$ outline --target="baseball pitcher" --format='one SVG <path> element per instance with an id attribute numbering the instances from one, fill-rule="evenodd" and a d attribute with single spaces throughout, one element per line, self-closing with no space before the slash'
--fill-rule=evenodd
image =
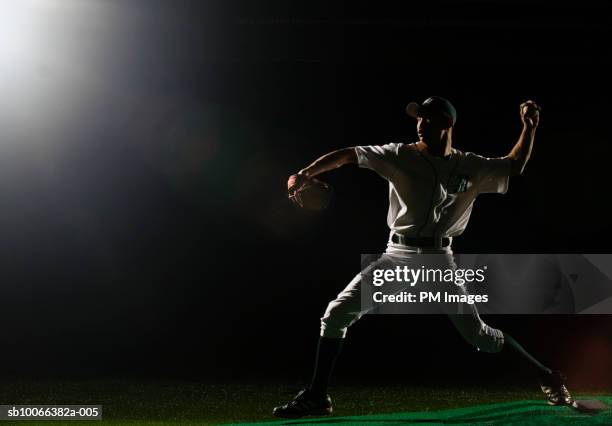
<path id="1" fill-rule="evenodd" d="M 341 149 L 324 155 L 288 179 L 289 198 L 296 204 L 307 209 L 321 209 L 329 200 L 330 187 L 314 177 L 347 164 L 353 164 L 373 170 L 389 182 L 389 207 L 387 221 L 390 231 L 386 252 L 376 261 L 382 265 L 423 253 L 441 254 L 452 256 L 452 239 L 462 234 L 468 223 L 476 196 L 485 193 L 506 193 L 510 176 L 521 175 L 530 157 L 540 117 L 540 108 L 534 101 L 528 101 L 520 105 L 520 117 L 523 127 L 517 142 L 505 157 L 488 158 L 469 152 L 463 152 L 453 147 L 453 127 L 456 121 L 456 110 L 448 100 L 440 97 L 430 97 L 421 104 L 413 102 L 406 107 L 407 114 L 416 119 L 417 143 L 391 143 L 380 146 L 358 146 Z M 361 305 L 361 274 L 359 272 L 337 298 L 329 303 L 321 319 L 320 335 L 312 383 L 287 404 L 274 408 L 273 413 L 276 417 L 295 418 L 310 415 L 326 415 L 332 413 L 332 403 L 327 391 L 329 379 L 347 333 L 347 329 L 365 313 Z M 472 315 L 448 315 L 452 322 L 466 340 L 481 351 L 496 353 L 507 347 L 529 361 L 550 404 L 555 405 L 571 405 L 575 402 L 566 387 L 563 375 L 544 366 L 533 357 L 508 334 L 487 325 L 473 308 Z"/>

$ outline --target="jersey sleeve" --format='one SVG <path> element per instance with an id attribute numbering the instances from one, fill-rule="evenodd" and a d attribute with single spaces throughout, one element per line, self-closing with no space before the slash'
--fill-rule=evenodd
<path id="1" fill-rule="evenodd" d="M 478 192 L 481 193 L 496 193 L 503 194 L 507 192 L 511 173 L 511 159 L 507 157 L 503 157 L 491 158 L 471 153 L 468 154 L 475 178 Z"/>
<path id="2" fill-rule="evenodd" d="M 358 160 L 359 167 L 373 170 L 385 179 L 390 180 L 395 172 L 398 160 L 398 150 L 404 144 L 398 143 L 390 143 L 383 145 L 357 146 L 356 145 L 355 150 Z"/>

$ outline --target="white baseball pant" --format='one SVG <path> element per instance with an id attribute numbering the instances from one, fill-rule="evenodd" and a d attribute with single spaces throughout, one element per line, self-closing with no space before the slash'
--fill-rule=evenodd
<path id="1" fill-rule="evenodd" d="M 414 259 L 417 254 L 439 254 L 449 268 L 456 268 L 451 248 L 433 249 L 428 249 L 390 244 L 386 252 L 377 260 L 372 263 L 363 271 L 357 274 L 346 287 L 334 300 L 329 303 L 321 321 L 321 336 L 332 338 L 345 338 L 348 328 L 362 317 L 367 312 L 376 307 L 375 305 L 367 306 L 362 306 L 361 293 L 362 275 L 368 268 L 391 269 L 407 260 Z M 503 332 L 487 325 L 480 317 L 475 305 L 464 304 L 471 312 L 464 314 L 446 314 L 460 333 L 469 343 L 481 351 L 491 353 L 499 352 L 503 347 L 504 341 Z M 465 287 L 460 287 L 463 292 Z"/>

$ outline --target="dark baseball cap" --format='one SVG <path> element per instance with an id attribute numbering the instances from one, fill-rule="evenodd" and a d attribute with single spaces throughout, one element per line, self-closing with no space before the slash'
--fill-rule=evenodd
<path id="1" fill-rule="evenodd" d="M 420 116 L 431 117 L 442 117 L 447 121 L 450 127 L 456 123 L 456 110 L 452 104 L 446 99 L 441 97 L 433 96 L 425 100 L 422 104 L 413 101 L 406 106 L 406 113 L 410 116 L 415 118 Z"/>

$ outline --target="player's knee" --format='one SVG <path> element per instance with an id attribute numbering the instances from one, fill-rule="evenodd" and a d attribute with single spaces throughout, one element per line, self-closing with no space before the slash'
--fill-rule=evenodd
<path id="1" fill-rule="evenodd" d="M 330 338 L 345 338 L 347 333 L 348 327 L 344 327 L 329 323 L 321 319 L 320 336 Z"/>
<path id="2" fill-rule="evenodd" d="M 504 337 L 503 332 L 489 326 L 483 322 L 477 331 L 471 335 L 471 339 L 470 343 L 482 352 L 491 353 L 498 353 L 503 349 L 504 343 Z"/>
<path id="3" fill-rule="evenodd" d="M 340 303 L 336 301 L 332 301 L 328 305 L 323 317 L 321 317 L 321 336 L 332 338 L 344 338 L 346 335 L 348 327 L 358 319 L 357 316 Z"/>

